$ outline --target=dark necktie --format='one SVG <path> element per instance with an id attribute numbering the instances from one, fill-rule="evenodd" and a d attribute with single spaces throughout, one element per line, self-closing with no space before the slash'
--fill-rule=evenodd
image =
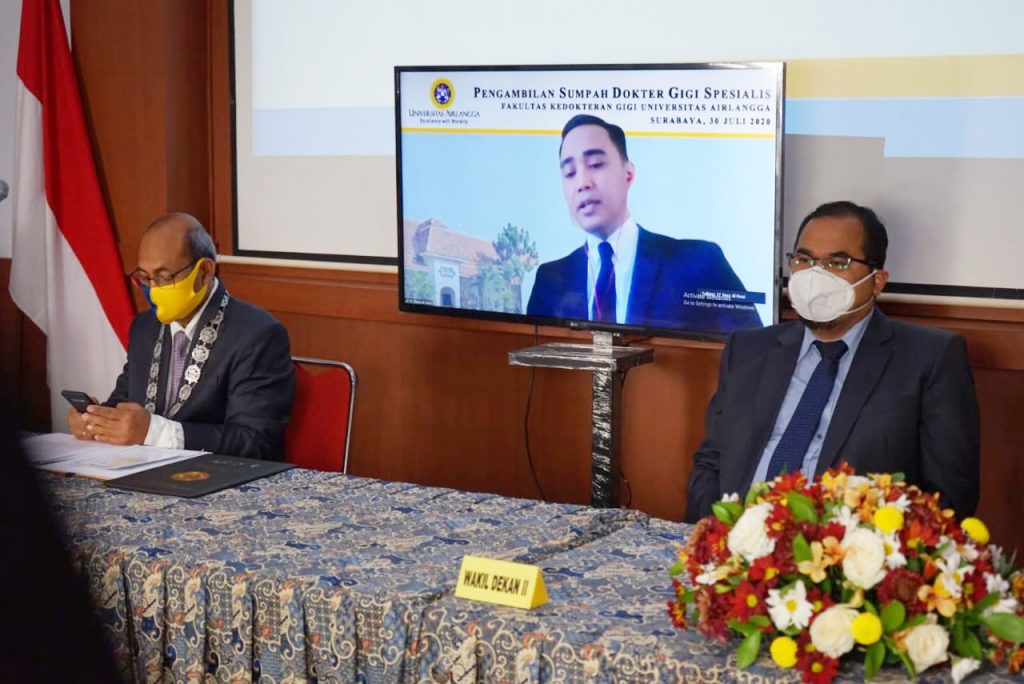
<path id="1" fill-rule="evenodd" d="M 171 406 L 177 401 L 177 397 L 185 365 L 190 340 L 184 331 L 180 330 L 173 337 L 171 363 L 169 378 L 170 382 L 170 393 L 168 399 L 168 405 Z"/>
<path id="2" fill-rule="evenodd" d="M 592 315 L 592 320 L 615 323 L 617 319 L 616 310 L 616 296 L 615 277 L 613 261 L 613 247 L 607 242 L 601 242 L 598 246 L 601 264 L 595 286 L 595 292 Z"/>
<path id="3" fill-rule="evenodd" d="M 820 353 L 821 358 L 806 386 L 798 404 L 770 460 L 766 480 L 772 480 L 784 470 L 790 474 L 800 470 L 803 460 L 832 391 L 837 375 L 840 359 L 847 350 L 847 344 L 841 340 L 829 343 L 818 341 L 813 343 Z"/>

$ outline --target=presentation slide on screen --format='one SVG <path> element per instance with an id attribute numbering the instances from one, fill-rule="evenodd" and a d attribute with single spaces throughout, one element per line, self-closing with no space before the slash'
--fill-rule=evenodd
<path id="1" fill-rule="evenodd" d="M 402 262 L 406 303 L 586 320 L 592 318 L 595 269 L 587 267 L 589 215 L 623 204 L 623 211 L 640 229 L 626 311 L 620 310 L 616 323 L 720 332 L 773 321 L 779 111 L 781 64 L 671 69 L 407 71 L 399 73 L 401 205 L 404 232 Z M 591 170 L 586 147 L 560 151 L 562 127 L 577 115 L 590 115 L 624 130 L 631 178 L 602 178 Z M 558 280 L 559 292 L 540 291 L 539 272 Z M 616 151 L 597 160 L 609 166 L 622 163 Z M 757 320 L 736 313 L 756 306 Z"/>
<path id="2" fill-rule="evenodd" d="M 998 244 L 1006 254 L 1024 249 L 1024 234 L 1015 210 L 1024 160 L 1024 137 L 1020 124 L 1024 105 L 1024 34 L 1019 30 L 1022 4 L 1013 0 L 985 0 L 985 11 L 954 0 L 911 0 L 895 4 L 881 0 L 842 6 L 808 0 L 746 5 L 739 23 L 734 6 L 653 0 L 643 13 L 616 12 L 600 4 L 583 13 L 575 6 L 524 0 L 499 16 L 503 32 L 517 41 L 494 40 L 494 14 L 471 0 L 453 0 L 443 8 L 410 1 L 354 4 L 323 0 L 237 0 L 233 3 L 236 112 L 237 243 L 239 254 L 390 264 L 398 260 L 394 65 L 607 64 L 779 60 L 786 61 L 783 224 L 783 250 L 790 248 L 801 217 L 822 202 L 843 198 L 876 208 L 890 230 L 890 291 L 1022 299 L 1019 274 L 1010 261 L 993 259 L 981 245 Z M 641 226 L 667 234 L 679 226 L 660 225 L 635 202 L 652 178 L 649 161 L 639 165 L 630 207 Z M 466 92 L 456 84 L 454 108 L 464 107 Z M 567 25 L 588 40 L 565 40 Z M 630 145 L 641 156 L 640 142 L 631 134 Z M 706 28 L 728 24 L 727 34 Z M 694 220 L 688 230 L 706 229 Z"/>

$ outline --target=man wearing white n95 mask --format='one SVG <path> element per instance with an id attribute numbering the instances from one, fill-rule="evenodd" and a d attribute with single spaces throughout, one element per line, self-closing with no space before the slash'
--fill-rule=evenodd
<path id="1" fill-rule="evenodd" d="M 888 242 L 885 227 L 872 210 L 846 201 L 821 205 L 801 222 L 794 251 L 788 254 L 790 300 L 800 319 L 763 329 L 738 332 L 730 337 L 723 352 L 718 389 L 707 410 L 705 440 L 697 451 L 688 490 L 686 519 L 692 521 L 710 513 L 712 504 L 729 492 L 745 493 L 752 484 L 799 470 L 810 478 L 845 460 L 859 473 L 900 472 L 924 490 L 940 492 L 942 505 L 952 507 L 960 517 L 970 515 L 977 505 L 979 485 L 979 423 L 977 403 L 963 337 L 948 332 L 888 319 L 874 304 L 889 279 L 884 267 Z"/>

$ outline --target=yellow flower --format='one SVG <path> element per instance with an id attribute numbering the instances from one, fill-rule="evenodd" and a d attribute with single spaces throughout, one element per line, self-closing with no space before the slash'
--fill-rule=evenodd
<path id="1" fill-rule="evenodd" d="M 873 516 L 873 525 L 887 535 L 903 528 L 904 523 L 904 517 L 902 513 L 899 509 L 892 506 L 882 506 L 876 510 Z"/>
<path id="2" fill-rule="evenodd" d="M 878 617 L 870 613 L 865 612 L 857 616 L 850 627 L 854 638 L 857 642 L 863 645 L 870 645 L 875 643 L 881 639 L 883 632 L 882 624 Z"/>
<path id="3" fill-rule="evenodd" d="M 812 559 L 807 561 L 800 561 L 797 565 L 799 572 L 810 577 L 813 582 L 819 583 L 825 580 L 827 568 L 837 564 L 842 561 L 844 552 L 839 541 L 834 537 L 830 536 L 820 541 L 811 542 L 810 547 L 812 554 Z"/>
<path id="4" fill-rule="evenodd" d="M 830 492 L 834 493 L 841 488 L 845 488 L 846 478 L 847 480 L 846 474 L 841 472 L 834 476 L 827 472 L 822 475 L 820 482 L 823 487 Z"/>
<path id="5" fill-rule="evenodd" d="M 961 523 L 961 527 L 974 542 L 981 544 L 988 544 L 990 537 L 989 531 L 986 526 L 980 519 L 973 517 L 965 518 Z"/>
<path id="6" fill-rule="evenodd" d="M 927 611 L 936 611 L 943 616 L 948 618 L 953 616 L 956 611 L 956 607 L 957 603 L 950 593 L 943 584 L 941 576 L 935 578 L 934 586 L 922 585 L 918 592 L 918 599 L 926 604 Z"/>
<path id="7" fill-rule="evenodd" d="M 778 666 L 784 668 L 790 668 L 796 665 L 797 659 L 796 655 L 797 649 L 797 644 L 792 638 L 785 636 L 780 636 L 773 640 L 770 646 L 771 657 Z"/>

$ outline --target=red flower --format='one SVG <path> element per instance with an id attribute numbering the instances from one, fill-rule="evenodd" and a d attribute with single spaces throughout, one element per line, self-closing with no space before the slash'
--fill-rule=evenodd
<path id="1" fill-rule="evenodd" d="M 728 637 L 727 617 L 730 605 L 727 594 L 718 594 L 712 587 L 704 586 L 697 591 L 695 602 L 698 610 L 698 628 L 706 637 L 719 639 L 724 642 Z"/>
<path id="2" fill-rule="evenodd" d="M 811 642 L 809 634 L 805 632 L 796 638 L 798 644 L 796 669 L 801 672 L 803 682 L 811 684 L 829 684 L 837 676 L 839 668 L 839 661 L 825 655 L 817 650 Z"/>
<path id="3" fill-rule="evenodd" d="M 780 581 L 782 573 L 781 564 L 771 555 L 767 555 L 755 560 L 751 565 L 748 571 L 749 578 L 753 581 L 761 583 L 767 588 L 775 588 Z"/>
<path id="4" fill-rule="evenodd" d="M 770 494 L 772 499 L 785 499 L 785 494 L 791 491 L 800 492 L 804 489 L 807 484 L 807 477 L 800 471 L 796 471 L 792 473 L 787 473 L 779 476 L 772 486 Z"/>
<path id="5" fill-rule="evenodd" d="M 687 625 L 686 619 L 685 606 L 676 601 L 667 601 L 668 612 L 672 620 L 674 626 L 679 629 L 685 629 Z"/>
<path id="6" fill-rule="evenodd" d="M 807 600 L 811 603 L 814 608 L 814 614 L 812 617 L 811 622 L 823 611 L 835 605 L 835 600 L 827 593 L 815 586 L 807 590 Z"/>
<path id="7" fill-rule="evenodd" d="M 920 516 L 914 516 L 914 510 L 916 507 L 912 505 L 910 523 L 906 525 L 902 534 L 903 545 L 911 549 L 919 550 L 922 545 L 932 547 L 937 546 L 939 539 L 939 535 L 934 528 L 922 522 Z"/>
<path id="8" fill-rule="evenodd" d="M 721 564 L 729 555 L 727 547 L 727 539 L 729 528 L 716 518 L 709 516 L 700 520 L 693 529 L 684 547 L 688 560 L 688 568 L 693 576 L 700 573 L 699 567 L 713 561 L 717 565 Z"/>
<path id="9" fill-rule="evenodd" d="M 833 521 L 825 525 L 819 527 L 819 538 L 813 540 L 818 541 L 830 536 L 840 540 L 844 538 L 846 531 L 845 527 L 837 522 Z"/>
<path id="10" fill-rule="evenodd" d="M 878 598 L 881 605 L 897 600 L 903 603 L 910 617 L 917 615 L 926 611 L 926 604 L 918 598 L 918 591 L 925 582 L 919 574 L 904 568 L 891 569 L 876 589 Z"/>
<path id="11" fill-rule="evenodd" d="M 764 588 L 755 586 L 749 582 L 744 581 L 734 590 L 732 604 L 729 616 L 746 623 L 752 615 L 766 613 L 764 602 Z"/>
<path id="12" fill-rule="evenodd" d="M 962 584 L 964 594 L 973 605 L 983 599 L 988 593 L 983 574 L 979 568 L 975 568 L 975 570 L 966 576 Z"/>

